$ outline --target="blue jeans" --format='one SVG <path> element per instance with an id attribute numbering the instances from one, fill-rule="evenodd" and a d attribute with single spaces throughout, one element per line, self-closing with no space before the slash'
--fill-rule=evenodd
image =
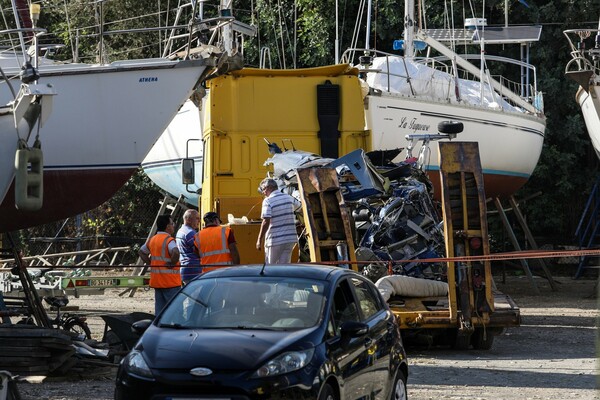
<path id="1" fill-rule="evenodd" d="M 176 293 L 181 289 L 178 285 L 177 287 L 167 288 L 155 288 L 155 316 L 157 316 Z"/>

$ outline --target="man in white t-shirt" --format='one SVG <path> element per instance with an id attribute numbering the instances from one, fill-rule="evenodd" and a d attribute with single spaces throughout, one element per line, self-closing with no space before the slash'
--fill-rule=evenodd
<path id="1" fill-rule="evenodd" d="M 256 245 L 257 250 L 261 250 L 264 240 L 265 258 L 266 264 L 283 264 L 291 262 L 291 256 L 293 248 L 298 242 L 294 211 L 299 205 L 297 200 L 291 196 L 283 193 L 278 190 L 277 184 L 274 179 L 266 178 L 260 183 L 259 190 L 265 197 L 262 203 L 262 209 L 261 214 L 262 222 Z"/>

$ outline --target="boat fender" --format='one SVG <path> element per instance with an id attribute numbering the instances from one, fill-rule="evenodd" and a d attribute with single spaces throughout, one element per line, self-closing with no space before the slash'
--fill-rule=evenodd
<path id="1" fill-rule="evenodd" d="M 386 302 L 393 296 L 412 297 L 431 297 L 446 296 L 448 293 L 448 285 L 446 282 L 400 275 L 393 275 L 389 276 L 385 276 L 376 281 L 375 285 L 379 290 Z"/>
<path id="2" fill-rule="evenodd" d="M 20 139 L 18 149 L 16 150 L 15 163 L 15 205 L 17 209 L 25 211 L 36 211 L 42 208 L 43 201 L 43 155 L 40 141 L 36 140 L 33 147 L 29 148 L 23 140 Z"/>

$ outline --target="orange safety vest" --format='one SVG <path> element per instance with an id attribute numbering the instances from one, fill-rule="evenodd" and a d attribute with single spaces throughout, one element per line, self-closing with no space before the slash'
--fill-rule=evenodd
<path id="1" fill-rule="evenodd" d="M 181 286 L 181 280 L 178 262 L 176 267 L 170 268 L 165 267 L 170 264 L 171 255 L 168 248 L 169 242 L 176 240 L 166 233 L 158 233 L 150 239 L 147 245 L 151 256 L 150 281 L 149 286 L 153 288 L 169 288 Z"/>
<path id="2" fill-rule="evenodd" d="M 206 272 L 225 266 L 232 265 L 233 263 L 228 244 L 228 239 L 231 228 L 224 226 L 209 226 L 199 231 L 194 237 L 194 244 L 198 251 L 201 261 L 201 265 L 211 265 L 211 267 L 203 267 L 201 272 Z"/>

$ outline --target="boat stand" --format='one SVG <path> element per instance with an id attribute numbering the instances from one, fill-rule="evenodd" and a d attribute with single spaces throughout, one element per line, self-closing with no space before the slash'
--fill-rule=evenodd
<path id="1" fill-rule="evenodd" d="M 494 198 L 495 205 L 505 230 L 509 237 L 513 246 L 516 251 L 521 251 L 522 249 L 512 228 L 508 220 L 506 212 L 512 210 L 528 242 L 530 246 L 534 251 L 539 249 L 535 240 L 530 230 L 514 196 L 510 196 L 509 201 L 511 208 L 509 209 L 505 209 L 499 197 Z M 533 276 L 526 259 L 518 259 L 524 271 L 536 294 L 541 294 L 533 278 Z M 556 283 L 552 277 L 545 263 L 542 259 L 536 259 L 544 273 L 545 277 L 549 282 L 552 291 L 558 291 Z"/>
<path id="2" fill-rule="evenodd" d="M 18 276 L 24 292 L 25 298 L 24 302 L 25 306 L 28 310 L 28 314 L 32 316 L 37 326 L 47 328 L 52 328 L 48 316 L 43 306 L 41 299 L 27 270 L 27 267 L 15 245 L 14 241 L 10 233 L 5 233 L 0 235 L 0 242 L 3 248 L 0 249 L 0 258 L 7 258 L 7 256 L 13 256 L 15 265 L 11 270 L 12 273 Z M 9 247 L 3 247 L 7 245 Z"/>
<path id="3" fill-rule="evenodd" d="M 575 233 L 576 239 L 580 249 L 587 248 L 591 248 L 595 246 L 599 243 L 599 238 L 598 234 L 600 230 L 600 175 L 596 181 L 589 196 L 579 222 Z M 585 269 L 597 269 L 600 267 L 588 265 L 593 257 L 589 256 L 581 256 L 575 276 L 575 280 L 584 275 Z M 600 274 L 598 278 L 600 280 Z"/>

